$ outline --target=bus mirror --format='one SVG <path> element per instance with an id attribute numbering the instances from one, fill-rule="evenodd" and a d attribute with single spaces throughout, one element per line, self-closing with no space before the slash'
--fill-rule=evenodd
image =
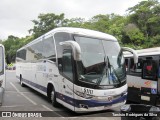
<path id="1" fill-rule="evenodd" d="M 62 70 L 62 64 L 58 64 L 58 67 L 61 72 Z"/>
<path id="2" fill-rule="evenodd" d="M 71 47 L 73 51 L 73 52 L 74 56 L 73 54 L 74 60 L 80 61 L 81 59 L 81 49 L 78 43 L 74 41 L 66 41 L 64 42 L 60 42 L 59 44 L 63 46 L 71 46 Z"/>
<path id="3" fill-rule="evenodd" d="M 137 52 L 133 49 L 128 47 L 122 47 L 122 50 L 125 51 L 131 52 L 133 55 L 135 65 L 137 62 L 138 64 L 138 56 Z"/>

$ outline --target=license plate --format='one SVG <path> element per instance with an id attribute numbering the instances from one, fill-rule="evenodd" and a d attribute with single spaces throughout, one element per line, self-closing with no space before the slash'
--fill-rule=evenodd
<path id="1" fill-rule="evenodd" d="M 150 101 L 150 97 L 148 96 L 141 96 L 141 100 Z"/>

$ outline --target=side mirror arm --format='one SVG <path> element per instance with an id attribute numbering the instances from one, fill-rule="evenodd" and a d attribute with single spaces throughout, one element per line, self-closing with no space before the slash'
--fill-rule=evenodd
<path id="1" fill-rule="evenodd" d="M 59 44 L 63 46 L 71 46 L 71 47 L 73 51 L 73 52 L 74 56 L 73 54 L 74 60 L 80 61 L 81 59 L 81 49 L 78 43 L 74 41 L 66 41 L 64 42 L 60 42 Z"/>
<path id="2" fill-rule="evenodd" d="M 122 50 L 125 51 L 131 52 L 133 55 L 135 65 L 137 62 L 138 64 L 138 56 L 137 52 L 133 49 L 128 47 L 122 47 Z"/>

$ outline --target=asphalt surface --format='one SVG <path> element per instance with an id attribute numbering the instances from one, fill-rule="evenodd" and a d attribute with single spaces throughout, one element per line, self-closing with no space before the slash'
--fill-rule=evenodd
<path id="1" fill-rule="evenodd" d="M 85 120 L 83 119 L 92 120 L 98 120 L 96 119 L 103 120 L 119 120 L 122 118 L 118 117 L 109 117 L 113 112 L 118 111 L 119 111 L 119 108 L 117 108 L 110 110 L 95 112 L 82 114 L 78 114 L 73 112 L 66 108 L 62 106 L 60 106 L 57 108 L 53 107 L 49 101 L 48 101 L 46 96 L 45 96 L 26 86 L 27 87 L 21 87 L 20 83 L 19 82 L 16 78 L 16 76 L 15 71 L 6 71 L 6 87 L 2 105 L 0 108 L 1 114 L 0 116 L 2 116 L 2 111 L 3 113 L 3 117 L 0 117 L 0 120 L 21 120 L 22 118 L 20 117 L 24 117 L 23 119 L 26 120 L 33 120 L 31 119 L 38 120 L 51 120 L 55 119 L 62 120 L 66 119 L 68 120 L 72 119 Z M 10 113 L 11 110 L 12 117 L 6 117 L 6 111 L 7 111 Z M 33 118 L 34 115 L 32 114 L 34 111 L 39 118 L 35 117 Z M 31 116 L 28 112 L 31 111 Z M 41 118 L 41 115 L 42 113 L 42 117 Z M 30 116 L 30 118 L 27 117 Z M 43 116 L 47 116 L 45 117 L 43 117 Z M 13 114 L 16 113 L 18 114 Z M 19 117 L 18 115 L 19 113 Z"/>

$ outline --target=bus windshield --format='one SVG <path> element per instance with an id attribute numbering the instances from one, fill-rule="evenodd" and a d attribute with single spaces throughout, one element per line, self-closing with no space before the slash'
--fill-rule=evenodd
<path id="1" fill-rule="evenodd" d="M 119 84 L 124 81 L 126 76 L 124 63 L 124 59 L 119 45 L 118 42 L 116 42 L 108 40 L 102 40 L 94 38 L 84 37 L 78 36 L 73 37 L 75 38 L 76 42 L 80 45 L 82 53 L 81 55 L 82 59 L 81 61 L 77 61 L 78 76 L 79 80 L 93 84 L 102 85 L 112 85 Z"/>

